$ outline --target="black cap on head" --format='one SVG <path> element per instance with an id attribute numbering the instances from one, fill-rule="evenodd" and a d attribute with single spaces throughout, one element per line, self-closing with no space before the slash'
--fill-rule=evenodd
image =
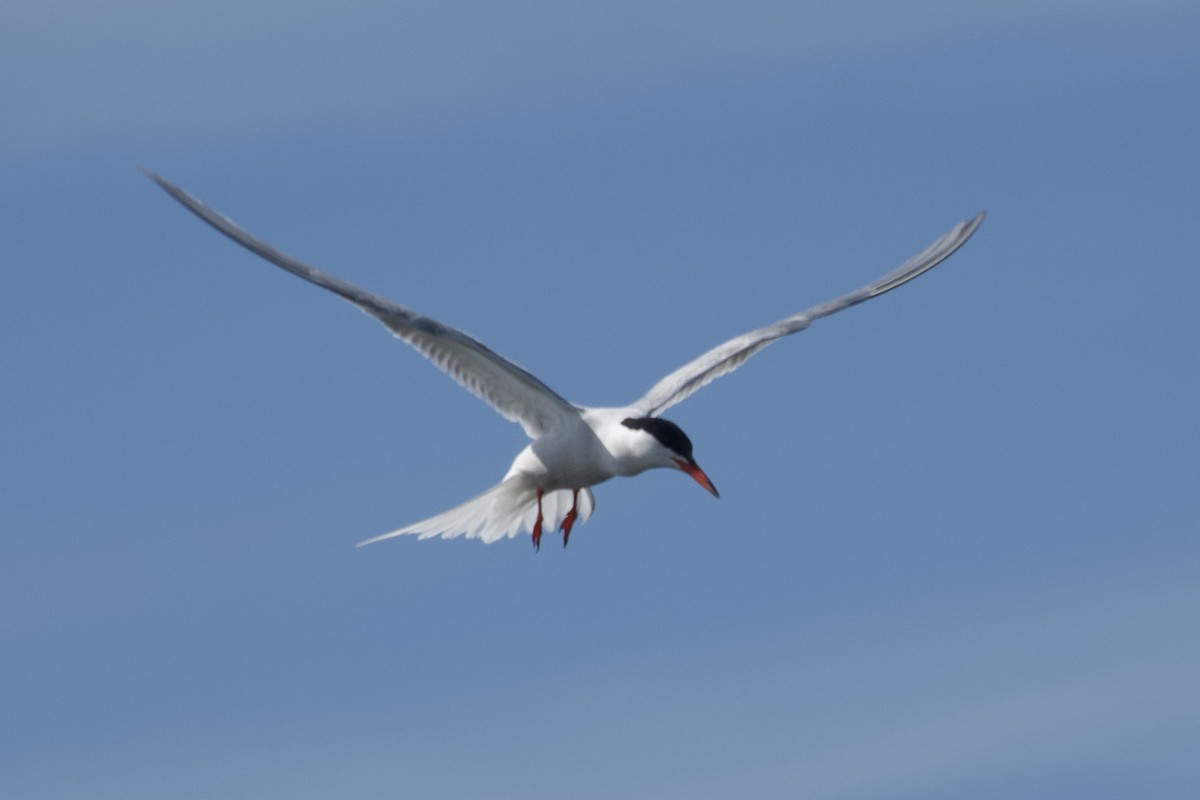
<path id="1" fill-rule="evenodd" d="M 665 447 L 678 454 L 690 463 L 694 463 L 692 443 L 685 433 L 675 424 L 665 419 L 654 417 L 643 417 L 641 418 L 626 418 L 621 424 L 632 429 L 645 431 L 653 436 Z"/>

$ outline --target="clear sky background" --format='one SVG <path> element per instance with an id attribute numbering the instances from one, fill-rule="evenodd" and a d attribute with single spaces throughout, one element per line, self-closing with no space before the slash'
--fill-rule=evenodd
<path id="1" fill-rule="evenodd" d="M 483 3 L 17 2 L 0 17 L 0 791 L 4 798 L 994 798 L 1193 798 L 1200 795 L 1200 448 L 1197 296 L 1200 292 L 1200 7 L 1193 2 Z M 662 471 L 597 487 L 597 514 L 562 547 L 400 539 L 357 550 L 354 543 L 445 509 L 497 482 L 524 436 L 350 306 L 244 252 L 186 213 L 136 170 L 155 169 L 283 249 L 367 288 L 469 331 L 581 404 L 624 404 L 707 346 L 870 281 L 982 208 L 990 217 L 965 249 L 919 281 L 780 343 L 671 411 L 723 496 L 714 500 L 683 475 Z"/>

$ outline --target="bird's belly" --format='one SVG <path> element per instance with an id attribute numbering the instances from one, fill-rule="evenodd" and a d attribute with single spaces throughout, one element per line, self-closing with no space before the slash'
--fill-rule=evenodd
<path id="1" fill-rule="evenodd" d="M 579 489 L 603 482 L 617 474 L 616 465 L 612 457 L 590 430 L 586 430 L 565 435 L 550 435 L 533 442 L 518 454 L 505 479 L 518 474 L 527 476 L 540 487 L 548 491 L 559 489 Z"/>

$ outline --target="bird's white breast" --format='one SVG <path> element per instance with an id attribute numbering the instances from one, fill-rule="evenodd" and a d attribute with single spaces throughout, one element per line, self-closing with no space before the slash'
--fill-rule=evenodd
<path id="1" fill-rule="evenodd" d="M 618 475 L 634 475 L 659 464 L 648 462 L 644 453 L 647 437 L 622 425 L 621 421 L 632 415 L 631 410 L 620 408 L 588 408 L 579 417 L 579 423 L 553 430 L 533 442 L 518 454 L 506 477 L 520 474 L 528 476 L 544 489 L 581 488 L 598 484 Z"/>

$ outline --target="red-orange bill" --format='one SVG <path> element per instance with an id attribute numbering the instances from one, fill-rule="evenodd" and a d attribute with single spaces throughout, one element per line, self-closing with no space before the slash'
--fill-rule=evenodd
<path id="1" fill-rule="evenodd" d="M 719 498 L 719 493 L 708 477 L 696 464 L 685 461 L 681 459 L 675 459 L 680 469 L 689 475 L 699 484 L 713 495 Z"/>

